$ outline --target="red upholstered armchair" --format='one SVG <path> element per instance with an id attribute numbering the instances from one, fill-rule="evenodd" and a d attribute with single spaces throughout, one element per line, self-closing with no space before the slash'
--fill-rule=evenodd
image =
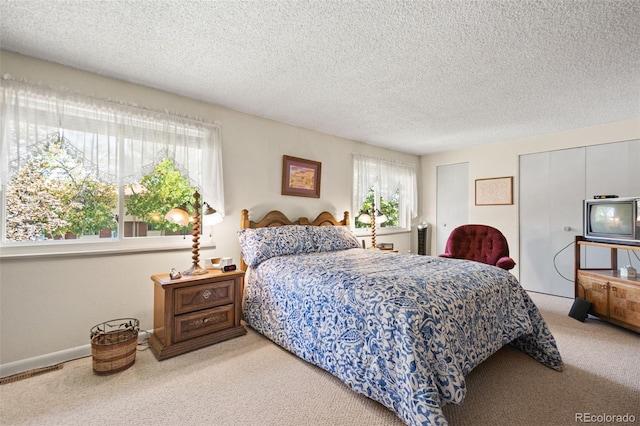
<path id="1" fill-rule="evenodd" d="M 487 225 L 473 224 L 458 226 L 451 233 L 446 244 L 445 253 L 441 254 L 440 257 L 463 259 L 475 261 L 499 267 L 506 270 L 510 270 L 515 266 L 515 262 L 509 255 L 509 249 L 506 239 L 502 233 L 497 229 Z"/>

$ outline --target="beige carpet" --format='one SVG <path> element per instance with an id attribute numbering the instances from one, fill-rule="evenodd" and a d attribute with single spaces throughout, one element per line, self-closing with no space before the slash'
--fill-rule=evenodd
<path id="1" fill-rule="evenodd" d="M 91 357 L 66 363 L 62 369 L 0 386 L 0 425 L 356 425 L 402 425 L 401 421 L 384 407 L 351 391 L 334 377 L 277 347 L 250 329 L 246 336 L 160 362 L 148 350 L 138 352 L 136 363 L 126 371 L 109 376 L 94 376 Z M 576 425 L 576 416 L 617 415 L 635 415 L 635 424 L 640 424 L 640 335 L 593 319 L 581 323 L 567 316 L 572 300 L 537 294 L 532 294 L 556 338 L 565 362 L 565 370 L 559 374 L 515 350 L 505 347 L 469 374 L 467 398 L 462 406 L 448 406 L 443 410 L 452 425 Z M 592 422 L 588 424 L 612 424 L 612 422 Z"/>

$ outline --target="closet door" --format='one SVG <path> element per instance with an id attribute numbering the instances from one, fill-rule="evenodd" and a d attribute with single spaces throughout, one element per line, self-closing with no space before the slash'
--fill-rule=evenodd
<path id="1" fill-rule="evenodd" d="M 469 181 L 468 162 L 441 166 L 437 166 L 437 195 L 436 218 L 436 251 L 435 256 L 443 253 L 450 233 L 457 226 L 468 223 L 469 219 Z"/>
<path id="2" fill-rule="evenodd" d="M 520 156 L 520 283 L 526 290 L 567 297 L 574 297 L 574 256 L 573 243 L 576 235 L 582 235 L 582 204 L 585 197 L 585 148 L 575 148 L 571 149 L 524 155 Z"/>
<path id="3" fill-rule="evenodd" d="M 621 197 L 640 197 L 640 140 L 627 141 L 586 147 L 586 198 L 592 198 L 596 195 L 612 194 Z M 609 267 L 610 261 L 610 253 L 607 248 L 587 247 L 583 251 L 582 264 L 588 268 Z M 629 255 L 626 250 L 618 250 L 618 265 L 623 266 L 629 264 Z M 633 264 L 637 267 L 637 263 Z"/>
<path id="4" fill-rule="evenodd" d="M 586 148 L 586 184 L 587 198 L 591 198 L 595 195 L 612 194 L 622 197 L 635 197 L 640 196 L 640 140 L 628 141 L 591 146 Z"/>

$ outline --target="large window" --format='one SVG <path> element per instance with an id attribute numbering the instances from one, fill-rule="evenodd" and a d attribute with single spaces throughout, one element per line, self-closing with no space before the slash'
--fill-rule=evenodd
<path id="1" fill-rule="evenodd" d="M 38 253 L 54 253 L 68 250 L 71 245 L 92 244 L 121 249 L 147 246 L 151 247 L 184 245 L 180 238 L 190 232 L 189 226 L 181 227 L 166 220 L 164 215 L 172 208 L 183 205 L 193 209 L 193 195 L 196 189 L 220 216 L 224 216 L 221 146 L 218 125 L 197 121 L 8 80 L 2 82 L 1 100 L 0 191 L 1 195 L 0 246 L 3 254 L 25 253 L 36 248 Z"/>
<path id="2" fill-rule="evenodd" d="M 353 154 L 353 209 L 355 229 L 371 228 L 369 223 L 362 223 L 357 219 L 363 212 L 374 216 L 380 213 L 387 217 L 384 222 L 377 225 L 381 230 L 402 231 L 410 229 L 411 219 L 417 216 L 417 183 L 415 165 L 369 157 L 359 154 Z"/>

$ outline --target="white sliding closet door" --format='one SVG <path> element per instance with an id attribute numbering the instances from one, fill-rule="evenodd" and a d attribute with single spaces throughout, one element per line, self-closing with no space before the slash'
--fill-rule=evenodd
<path id="1" fill-rule="evenodd" d="M 640 139 L 614 143 L 524 155 L 520 156 L 520 282 L 525 289 L 538 292 L 568 297 L 574 297 L 574 247 L 575 235 L 582 235 L 583 217 L 583 200 L 600 194 L 613 194 L 621 197 L 640 196 Z M 583 253 L 582 264 L 589 268 L 609 267 L 609 251 L 589 246 Z M 629 262 L 626 251 L 619 250 L 619 264 L 623 265 Z"/>
<path id="2" fill-rule="evenodd" d="M 571 243 L 582 233 L 582 202 L 585 196 L 585 148 L 569 149 L 520 156 L 520 283 L 527 290 L 567 297 L 574 297 L 574 251 Z"/>

